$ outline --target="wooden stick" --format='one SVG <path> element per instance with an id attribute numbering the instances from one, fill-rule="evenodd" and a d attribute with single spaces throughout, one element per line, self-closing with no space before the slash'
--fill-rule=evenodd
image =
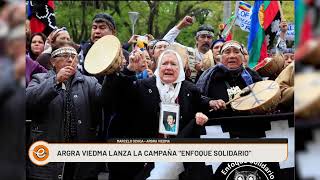
<path id="1" fill-rule="evenodd" d="M 277 1 L 279 6 L 280 14 L 281 21 L 285 20 L 283 19 L 284 17 L 283 16 L 283 12 L 280 1 L 279 0 Z"/>
<path id="2" fill-rule="evenodd" d="M 250 88 L 244 91 L 241 91 L 238 97 L 234 98 L 230 100 L 226 103 L 226 106 L 230 104 L 232 102 L 236 100 L 249 94 L 252 92 L 252 88 L 249 86 L 247 87 Z M 210 109 L 209 112 L 213 111 L 213 109 Z"/>
<path id="3" fill-rule="evenodd" d="M 240 96 L 235 98 L 234 98 L 230 100 L 226 103 L 226 106 L 238 99 L 242 97 Z"/>
<path id="4" fill-rule="evenodd" d="M 75 62 L 76 57 L 72 60 L 71 67 L 73 67 Z"/>
<path id="5" fill-rule="evenodd" d="M 234 98 L 230 100 L 226 103 L 226 106 L 233 102 L 234 101 L 242 97 L 243 96 L 239 96 L 239 97 Z M 209 112 L 211 112 L 215 109 L 210 109 Z"/>

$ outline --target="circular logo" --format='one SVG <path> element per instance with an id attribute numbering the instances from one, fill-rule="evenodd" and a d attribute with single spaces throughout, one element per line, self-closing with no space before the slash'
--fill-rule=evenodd
<path id="1" fill-rule="evenodd" d="M 269 180 L 270 178 L 259 168 L 252 165 L 243 165 L 243 166 L 236 168 L 230 172 L 226 179 L 227 180 Z"/>
<path id="2" fill-rule="evenodd" d="M 39 166 L 41 166 L 45 165 L 49 163 L 48 159 L 49 155 L 49 146 L 47 142 L 43 141 L 37 141 L 30 146 L 28 156 L 29 154 L 30 161 Z"/>
<path id="3" fill-rule="evenodd" d="M 216 171 L 215 173 L 215 177 L 219 179 L 232 180 L 272 180 L 277 179 L 278 173 L 279 163 L 261 162 L 223 162 Z"/>

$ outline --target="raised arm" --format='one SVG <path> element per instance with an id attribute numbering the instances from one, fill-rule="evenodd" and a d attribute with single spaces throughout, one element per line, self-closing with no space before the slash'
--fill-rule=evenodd
<path id="1" fill-rule="evenodd" d="M 179 34 L 182 29 L 188 26 L 192 25 L 193 21 L 193 18 L 190 16 L 185 16 L 178 24 L 168 31 L 168 33 L 162 38 L 165 40 L 169 42 L 170 44 L 174 42 L 176 38 Z"/>
<path id="2" fill-rule="evenodd" d="M 112 106 L 116 106 L 120 105 L 121 99 L 123 100 L 122 102 L 131 100 L 134 96 L 135 91 L 136 87 L 136 83 L 135 83 L 137 80 L 136 73 L 138 70 L 140 65 L 139 62 L 142 61 L 143 56 L 141 51 L 139 50 L 135 50 L 129 57 L 129 62 L 128 66 L 124 68 L 121 72 L 108 75 L 105 76 L 104 82 L 102 88 L 102 92 L 101 97 L 102 95 L 103 103 L 105 108 L 112 108 Z"/>

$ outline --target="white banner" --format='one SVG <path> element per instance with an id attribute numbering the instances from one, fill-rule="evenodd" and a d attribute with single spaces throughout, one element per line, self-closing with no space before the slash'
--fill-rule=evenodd
<path id="1" fill-rule="evenodd" d="M 250 24 L 251 20 L 250 19 L 252 12 L 252 10 L 251 5 L 246 3 L 240 0 L 239 5 L 237 12 L 236 20 L 235 24 L 239 26 L 243 31 L 245 31 L 249 32 L 250 30 Z"/>
<path id="2" fill-rule="evenodd" d="M 295 27 L 294 23 L 288 23 L 288 29 L 286 35 L 286 39 L 290 41 L 294 41 L 295 33 Z M 278 36 L 280 33 L 280 28 L 277 33 Z"/>
<path id="3" fill-rule="evenodd" d="M 280 162 L 286 160 L 288 155 L 288 148 L 287 143 L 108 143 L 102 144 L 86 143 L 47 143 L 43 141 L 37 141 L 29 148 L 29 157 L 32 162 L 38 165 L 44 165 L 50 162 L 153 162 L 157 161 L 172 162 L 255 162 Z"/>

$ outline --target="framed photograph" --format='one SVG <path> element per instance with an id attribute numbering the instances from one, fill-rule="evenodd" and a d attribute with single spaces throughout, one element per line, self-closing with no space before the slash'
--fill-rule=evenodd
<path id="1" fill-rule="evenodd" d="M 178 134 L 179 126 L 179 105 L 177 104 L 162 104 L 161 102 L 160 107 L 159 128 L 159 133 L 169 135 L 176 135 Z"/>

